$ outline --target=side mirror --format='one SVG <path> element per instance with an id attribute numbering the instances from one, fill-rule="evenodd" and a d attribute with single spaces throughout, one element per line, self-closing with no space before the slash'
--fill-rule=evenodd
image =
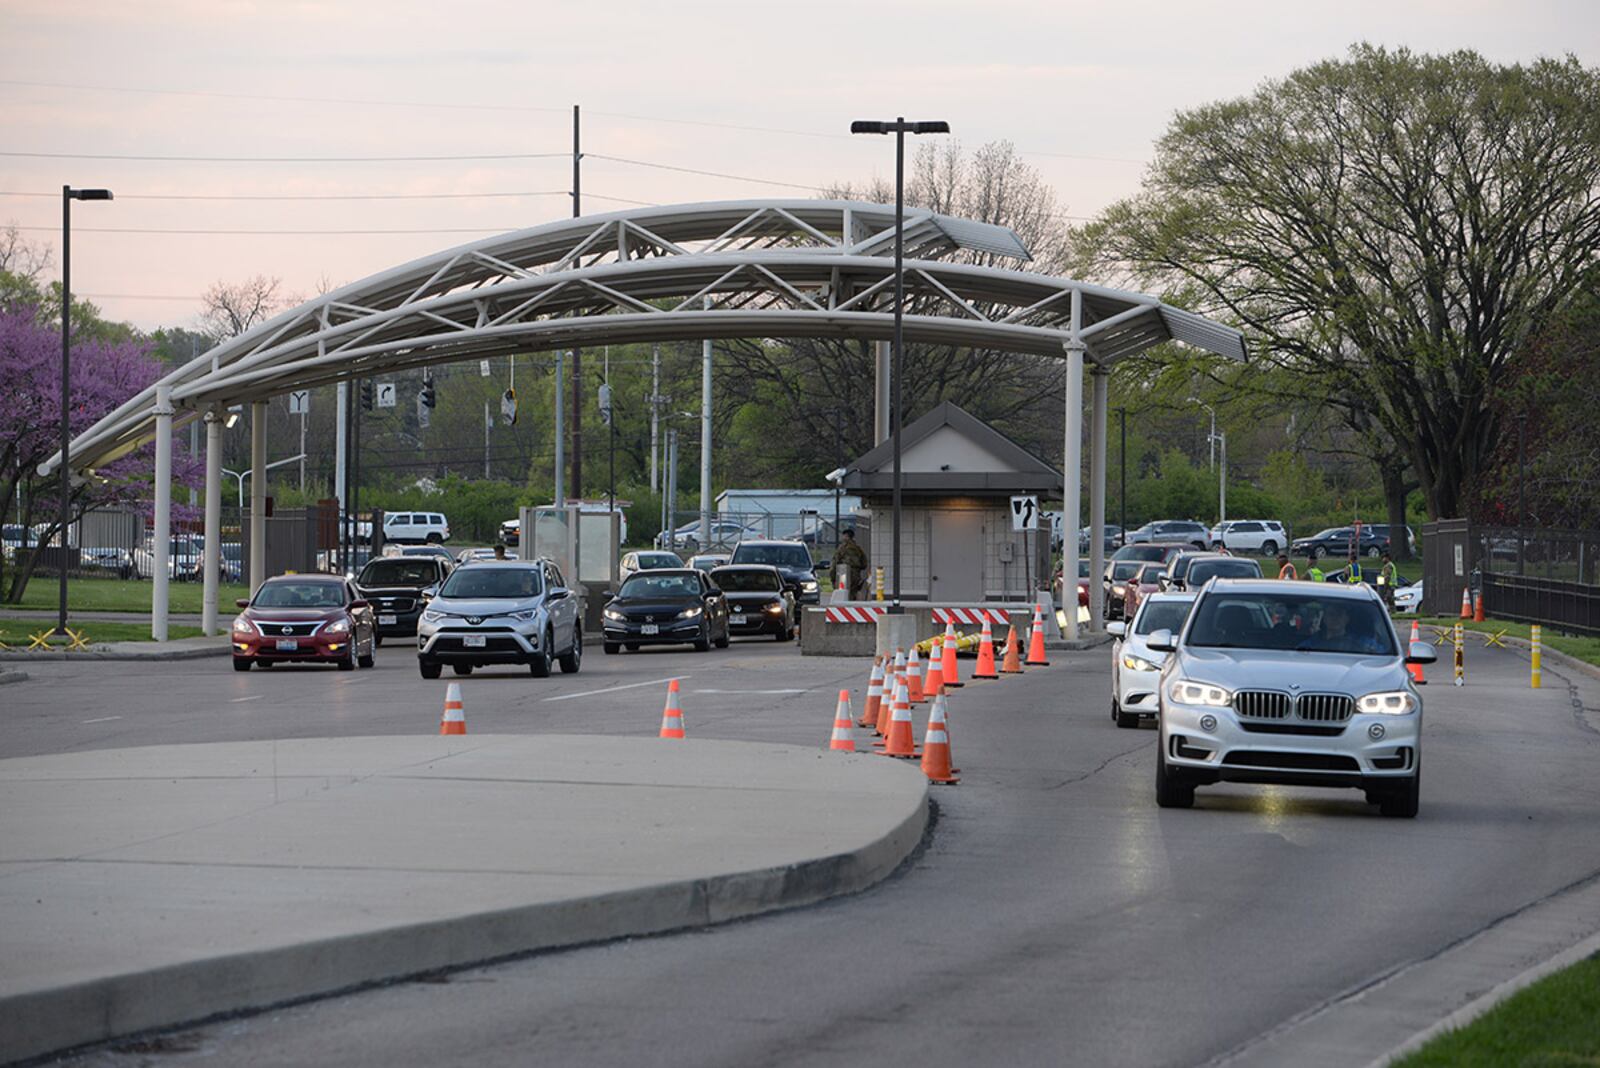
<path id="1" fill-rule="evenodd" d="M 1171 588 L 1172 580 L 1166 576 L 1161 576 L 1157 581 L 1159 591 L 1166 592 Z"/>
<path id="2" fill-rule="evenodd" d="M 1420 641 L 1409 642 L 1409 651 L 1404 663 L 1411 664 L 1431 664 L 1436 663 L 1438 658 L 1436 649 L 1432 644 Z"/>
<path id="3" fill-rule="evenodd" d="M 241 598 L 235 600 L 236 607 L 243 609 L 249 607 L 250 603 L 249 599 L 245 598 Z"/>
<path id="4" fill-rule="evenodd" d="M 1126 635 L 1127 629 L 1126 621 L 1111 621 L 1106 624 L 1106 632 L 1111 635 L 1117 637 L 1122 637 Z"/>
<path id="5" fill-rule="evenodd" d="M 1169 653 L 1176 652 L 1176 641 L 1170 629 L 1162 629 L 1154 632 L 1146 641 L 1147 647 L 1153 651 Z"/>
<path id="6" fill-rule="evenodd" d="M 358 599 L 351 602 L 350 606 L 351 610 L 359 610 L 368 609 L 372 606 L 369 601 L 362 599 Z"/>
<path id="7" fill-rule="evenodd" d="M 571 591 L 567 588 L 553 588 L 549 591 L 548 600 L 553 601 L 563 600 L 570 596 Z"/>

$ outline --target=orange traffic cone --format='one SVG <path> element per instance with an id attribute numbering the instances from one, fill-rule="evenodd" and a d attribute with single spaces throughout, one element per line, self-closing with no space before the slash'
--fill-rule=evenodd
<path id="1" fill-rule="evenodd" d="M 1413 663 L 1407 665 L 1414 683 L 1418 685 L 1426 684 L 1423 667 L 1420 663 Z M 1409 643 L 1414 643 L 1420 641 L 1420 629 L 1418 620 L 1413 619 L 1410 632 Z"/>
<path id="2" fill-rule="evenodd" d="M 875 727 L 882 699 L 884 678 L 883 657 L 875 656 L 869 683 L 863 715 L 858 725 L 862 727 Z"/>
<path id="3" fill-rule="evenodd" d="M 1472 600 L 1469 588 L 1463 587 L 1462 603 L 1459 618 L 1465 620 L 1472 619 L 1473 615 Z"/>
<path id="4" fill-rule="evenodd" d="M 1011 623 L 1007 636 L 1003 663 L 1001 669 L 1001 674 L 1012 674 L 1023 673 L 1020 645 L 1015 625 Z"/>
<path id="5" fill-rule="evenodd" d="M 947 624 L 943 647 L 942 684 L 944 689 L 960 688 L 964 685 L 960 680 L 957 663 L 957 655 L 958 641 L 953 621 Z"/>
<path id="6" fill-rule="evenodd" d="M 909 660 L 906 666 L 906 678 L 909 702 L 913 705 L 921 703 L 925 700 L 922 684 L 922 664 L 917 646 L 913 645 L 910 650 Z"/>
<path id="7" fill-rule="evenodd" d="M 855 752 L 855 747 L 852 730 L 852 715 L 848 691 L 841 688 L 829 747 L 831 751 Z"/>
<path id="8" fill-rule="evenodd" d="M 1025 666 L 1034 667 L 1048 667 L 1049 663 L 1046 656 L 1044 642 L 1044 624 L 1041 606 L 1035 605 L 1033 620 L 1030 629 L 1030 644 Z"/>
<path id="9" fill-rule="evenodd" d="M 668 692 L 659 737 L 663 738 L 682 739 L 686 737 L 683 714 L 680 705 L 678 679 L 672 679 L 669 683 Z"/>
<path id="10" fill-rule="evenodd" d="M 894 697 L 902 681 L 905 668 L 905 650 L 897 649 L 885 679 L 884 696 L 880 704 L 879 716 L 874 727 L 875 734 L 886 738 L 892 716 L 892 709 Z"/>
<path id="11" fill-rule="evenodd" d="M 999 679 L 996 667 L 992 630 L 990 617 L 984 612 L 977 663 L 972 675 L 972 679 Z"/>
<path id="12" fill-rule="evenodd" d="M 946 720 L 946 704 L 944 696 L 940 695 L 933 703 L 925 734 L 921 764 L 921 768 L 930 781 L 943 784 L 955 784 L 959 782 L 951 763 L 952 755 Z"/>
<path id="13" fill-rule="evenodd" d="M 903 678 L 897 686 L 892 704 L 891 720 L 882 751 L 883 755 L 904 758 L 913 758 L 919 755 L 915 747 L 912 719 L 906 683 Z"/>
<path id="14" fill-rule="evenodd" d="M 443 735 L 460 735 L 466 733 L 462 695 L 459 683 L 451 682 L 448 686 L 439 733 Z"/>
<path id="15" fill-rule="evenodd" d="M 942 648 L 943 637 L 936 635 L 933 640 L 933 645 L 929 658 L 923 685 L 924 696 L 931 699 L 943 693 Z"/>
<path id="16" fill-rule="evenodd" d="M 1475 622 L 1484 622 L 1486 617 L 1485 608 L 1485 597 L 1481 588 L 1475 600 L 1475 609 L 1472 617 Z"/>

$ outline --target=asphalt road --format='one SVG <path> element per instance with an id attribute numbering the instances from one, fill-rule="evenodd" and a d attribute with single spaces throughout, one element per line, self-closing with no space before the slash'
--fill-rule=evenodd
<path id="1" fill-rule="evenodd" d="M 1547 666 L 1545 689 L 1531 692 L 1518 654 L 1472 648 L 1468 687 L 1428 686 L 1421 818 L 1385 821 L 1354 792 L 1240 786 L 1203 788 L 1193 811 L 1159 811 L 1153 803 L 1153 730 L 1118 731 L 1109 720 L 1107 650 L 1053 654 L 1055 667 L 995 683 L 971 684 L 951 702 L 952 741 L 963 784 L 937 791 L 938 819 L 923 851 L 887 883 L 850 899 L 713 929 L 581 948 L 212 1024 L 151 1043 L 86 1053 L 72 1063 L 102 1066 L 218 1064 L 769 1065 L 883 1062 L 1156 1065 L 1214 1062 L 1408 962 L 1428 959 L 1511 913 L 1600 871 L 1599 687 L 1587 678 L 1576 692 Z M 136 744 L 435 730 L 445 683 L 422 683 L 402 649 L 384 648 L 377 670 L 342 674 L 306 668 L 234 674 L 223 659 L 172 664 L 41 664 L 4 693 L 0 757 Z M 464 680 L 469 731 L 653 733 L 668 676 L 681 676 L 690 735 L 825 744 L 838 686 L 861 687 L 859 664 L 798 656 L 793 648 L 760 643 L 707 654 L 588 655 L 582 675 L 536 680 L 510 671 Z M 1376 1054 L 1350 1035 L 1350 1064 Z"/>

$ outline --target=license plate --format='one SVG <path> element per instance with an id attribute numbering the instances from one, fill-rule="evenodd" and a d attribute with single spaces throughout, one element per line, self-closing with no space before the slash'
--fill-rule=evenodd
<path id="1" fill-rule="evenodd" d="M 742 614 L 731 614 L 729 619 L 730 624 L 741 625 L 746 622 L 746 617 Z"/>
<path id="2" fill-rule="evenodd" d="M 482 635 L 467 635 L 463 637 L 463 646 L 467 648 L 486 648 L 486 637 Z"/>
<path id="3" fill-rule="evenodd" d="M 376 619 L 379 625 L 397 625 L 397 616 L 392 614 L 380 615 Z"/>
<path id="4" fill-rule="evenodd" d="M 641 624 L 641 634 L 646 636 L 659 634 L 659 626 L 655 624 Z"/>
<path id="5" fill-rule="evenodd" d="M 281 639 L 276 642 L 276 649 L 279 651 L 298 651 L 299 644 L 297 640 L 289 639 Z"/>

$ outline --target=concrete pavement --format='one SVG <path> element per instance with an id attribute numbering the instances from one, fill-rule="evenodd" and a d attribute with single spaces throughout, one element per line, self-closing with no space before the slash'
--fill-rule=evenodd
<path id="1" fill-rule="evenodd" d="M 887 876 L 919 843 L 927 820 L 927 781 L 913 764 L 806 748 L 742 742 L 560 736 L 431 736 L 226 743 L 108 750 L 0 760 L 0 1063 L 144 1030 L 533 950 L 714 923 L 860 890 Z"/>

